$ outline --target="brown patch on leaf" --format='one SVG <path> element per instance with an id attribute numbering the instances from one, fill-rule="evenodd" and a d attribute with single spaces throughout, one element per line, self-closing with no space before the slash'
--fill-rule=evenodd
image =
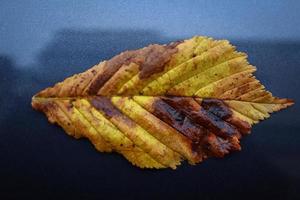
<path id="1" fill-rule="evenodd" d="M 248 123 L 244 121 L 232 118 L 232 112 L 229 108 L 229 107 L 224 101 L 217 99 L 213 99 L 207 98 L 209 99 L 203 99 L 201 102 L 201 106 L 207 111 L 211 113 L 225 121 L 233 125 L 238 129 L 240 133 L 244 134 L 249 133 L 251 129 L 251 125 Z"/>
<path id="2" fill-rule="evenodd" d="M 114 57 L 106 62 L 104 66 L 104 72 L 98 75 L 88 88 L 88 94 L 97 94 L 98 90 L 124 65 L 128 65 L 133 62 L 139 65 L 139 71 L 140 69 L 139 78 L 143 79 L 147 78 L 156 73 L 162 72 L 166 63 L 170 60 L 171 56 L 177 52 L 176 46 L 181 42 L 175 42 L 168 45 L 159 45 L 157 44 L 151 45 L 142 49 L 136 50 L 126 51 Z"/>
<path id="3" fill-rule="evenodd" d="M 204 147 L 206 147 L 206 153 L 210 156 L 220 157 L 224 157 L 224 155 L 229 153 L 231 149 L 231 145 L 230 141 L 227 140 L 216 136 L 215 134 L 210 133 L 205 139 L 204 143 L 205 143 Z"/>
<path id="4" fill-rule="evenodd" d="M 220 127 L 222 127 L 227 125 L 231 127 L 227 122 L 221 120 L 220 118 L 230 118 L 232 113 L 226 105 L 222 101 L 216 100 L 208 100 L 203 103 L 204 107 L 199 109 L 199 104 L 191 98 L 185 97 L 178 97 L 179 99 L 174 99 L 175 97 L 169 98 L 164 97 L 161 99 L 157 99 L 152 105 L 152 113 L 160 119 L 170 125 L 192 141 L 191 149 L 203 158 L 206 158 L 210 156 L 222 157 L 231 151 L 240 149 L 239 142 L 236 136 L 232 135 L 226 135 L 226 137 L 220 137 L 218 133 L 209 123 L 213 122 L 202 120 L 204 121 L 195 120 L 192 114 L 191 116 L 189 113 L 200 111 L 201 112 L 206 112 L 205 115 L 213 116 L 209 119 L 217 120 L 218 123 L 222 123 L 227 124 Z M 235 131 L 234 127 L 231 128 Z"/>
<path id="5" fill-rule="evenodd" d="M 96 98 L 91 98 L 90 101 L 91 105 L 96 108 L 96 109 L 101 111 L 107 118 L 111 118 L 115 116 L 122 116 L 122 114 L 112 103 L 110 99 L 111 98 L 105 97 L 94 97 Z"/>
<path id="6" fill-rule="evenodd" d="M 192 121 L 181 112 L 175 109 L 162 100 L 158 98 L 157 98 L 155 102 L 152 105 L 152 114 L 153 114 L 161 120 L 168 124 L 174 128 L 189 139 L 192 143 L 192 147 L 191 145 L 192 150 L 203 157 L 202 144 L 201 146 L 202 138 L 209 132 L 204 127 L 199 124 L 197 124 Z"/>
<path id="7" fill-rule="evenodd" d="M 239 132 L 236 128 L 220 118 L 216 115 L 202 108 L 193 98 L 189 97 L 184 98 L 180 97 L 164 97 L 163 100 L 176 109 L 180 111 L 190 118 L 194 123 L 200 124 L 206 128 L 210 131 L 216 134 L 221 137 L 228 138 L 226 137 L 231 137 L 239 134 Z M 222 115 L 230 115 L 230 113 L 222 113 Z"/>
<path id="8" fill-rule="evenodd" d="M 118 71 L 122 65 L 124 65 L 129 64 L 136 54 L 135 51 L 126 51 L 114 57 L 105 63 L 103 73 L 100 73 L 91 84 L 87 90 L 88 94 L 97 94 L 98 90 Z"/>
<path id="9" fill-rule="evenodd" d="M 201 124 L 196 124 L 194 123 L 181 112 L 175 109 L 163 101 L 159 99 L 157 99 L 153 104 L 152 106 L 153 110 L 153 114 L 163 121 L 170 125 L 186 136 L 194 142 L 198 142 L 200 141 L 200 137 L 207 133 L 206 129 L 205 129 L 199 125 Z"/>
<path id="10" fill-rule="evenodd" d="M 112 118 L 116 118 L 114 119 L 120 120 L 128 126 L 134 128 L 136 125 L 132 120 L 125 115 L 117 108 L 112 103 L 110 98 L 101 96 L 102 97 L 96 97 L 89 99 L 90 102 L 92 106 L 105 115 L 106 118 L 110 120 Z"/>
<path id="11" fill-rule="evenodd" d="M 165 64 L 170 60 L 171 56 L 177 52 L 177 48 L 175 47 L 181 42 L 175 42 L 177 43 L 172 43 L 169 45 L 163 45 L 165 46 L 159 45 L 150 45 L 148 48 L 150 49 L 145 50 L 145 55 L 144 53 L 145 58 L 143 63 L 140 64 L 140 70 L 139 77 L 142 79 L 148 78 L 153 74 L 158 73 L 163 71 L 164 69 Z"/>

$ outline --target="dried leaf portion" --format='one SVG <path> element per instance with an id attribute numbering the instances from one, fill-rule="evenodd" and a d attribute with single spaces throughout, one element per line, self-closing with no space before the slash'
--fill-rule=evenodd
<path id="1" fill-rule="evenodd" d="M 190 39 L 165 45 L 151 45 L 142 49 L 124 52 L 107 61 L 102 62 L 83 73 L 75 75 L 52 87 L 45 89 L 34 96 L 32 100 L 32 107 L 46 114 L 50 122 L 59 124 L 68 134 L 76 138 L 84 137 L 89 139 L 99 152 L 117 152 L 121 154 L 133 164 L 142 168 L 176 168 L 183 160 L 187 160 L 191 164 L 196 164 L 209 157 L 222 157 L 230 152 L 241 149 L 239 142 L 243 136 L 250 133 L 251 126 L 261 120 L 268 118 L 272 112 L 280 110 L 293 104 L 292 100 L 273 97 L 252 74 L 257 69 L 248 63 L 246 54 L 238 52 L 225 40 L 214 40 L 210 38 L 197 36 Z"/>

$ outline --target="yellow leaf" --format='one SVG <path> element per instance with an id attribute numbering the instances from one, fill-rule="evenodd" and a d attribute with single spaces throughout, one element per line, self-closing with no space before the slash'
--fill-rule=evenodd
<path id="1" fill-rule="evenodd" d="M 241 149 L 239 142 L 242 137 L 250 132 L 251 126 L 261 120 L 268 118 L 272 112 L 280 110 L 293 104 L 293 100 L 274 98 L 252 74 L 257 69 L 248 63 L 246 54 L 239 52 L 226 40 L 214 40 L 210 38 L 197 36 L 190 39 L 165 45 L 153 45 L 137 50 L 127 51 L 120 54 L 107 61 L 102 62 L 86 71 L 68 78 L 63 81 L 41 91 L 32 98 L 32 107 L 45 113 L 51 123 L 57 123 L 70 135 L 76 138 L 88 138 L 99 152 L 117 152 L 121 154 L 133 164 L 142 168 L 176 168 L 183 160 L 187 160 L 190 164 L 196 164 L 209 157 L 222 157 L 232 151 Z"/>

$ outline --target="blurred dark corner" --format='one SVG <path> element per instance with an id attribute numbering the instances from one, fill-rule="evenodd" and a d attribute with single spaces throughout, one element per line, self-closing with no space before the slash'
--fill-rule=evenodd
<path id="1" fill-rule="evenodd" d="M 27 163 L 47 162 L 50 171 L 52 161 L 46 161 L 45 155 L 46 147 L 43 152 L 38 152 L 31 146 L 35 143 L 49 143 L 49 138 L 41 138 L 25 143 L 22 137 L 39 138 L 36 132 L 32 131 L 32 122 L 23 120 L 31 118 L 33 122 L 42 117 L 32 110 L 30 105 L 31 97 L 40 90 L 62 80 L 68 76 L 83 71 L 105 59 L 108 59 L 124 50 L 140 48 L 152 43 L 167 43 L 181 38 L 168 38 L 158 32 L 149 30 L 79 30 L 67 29 L 56 32 L 52 39 L 40 52 L 35 63 L 31 66 L 16 66 L 14 58 L 9 55 L 0 55 L 0 84 L 1 92 L 5 94 L 0 97 L 0 130 L 7 130 L 1 136 L 3 141 L 0 152 L 2 169 L 1 174 L 2 179 L 7 179 L 4 189 L 11 192 L 18 187 L 20 197 L 26 196 L 26 190 L 30 188 L 42 193 L 48 192 L 49 187 L 55 188 L 55 182 L 46 183 L 40 180 L 46 176 L 43 171 L 33 171 Z M 258 67 L 257 77 L 265 84 L 266 88 L 272 91 L 275 95 L 300 100 L 297 88 L 290 85 L 297 85 L 296 74 L 299 74 L 300 58 L 300 42 L 286 41 L 231 41 L 238 50 L 248 52 L 250 63 Z M 300 177 L 299 172 L 292 172 L 291 176 L 294 176 L 295 183 L 288 180 L 283 173 L 286 169 L 278 169 L 262 157 L 256 157 L 260 152 L 256 148 L 255 140 L 269 140 L 273 135 L 265 135 L 263 139 L 258 135 L 253 134 L 251 137 L 247 138 L 248 146 L 241 157 L 256 162 L 255 168 L 267 177 L 277 173 L 276 180 L 272 178 L 265 180 L 261 177 L 248 177 L 250 182 L 244 186 L 244 190 L 252 188 L 251 183 L 262 182 L 268 184 L 277 180 L 282 190 L 273 191 L 271 187 L 255 188 L 256 192 L 261 192 L 268 197 L 278 197 L 278 195 L 296 195 L 296 187 L 292 187 Z M 266 122 L 264 126 L 274 130 L 271 126 L 281 124 L 281 133 L 288 127 L 296 124 L 295 120 L 299 122 L 300 118 L 296 119 L 293 116 L 299 116 L 299 109 L 293 108 L 281 113 L 287 119 L 282 123 L 282 119 L 274 116 L 272 121 Z M 69 170 L 77 163 L 77 157 L 72 157 L 61 166 Z M 59 182 L 62 191 L 67 188 L 71 192 L 72 188 L 66 187 L 69 176 Z M 230 179 L 231 175 L 216 171 L 214 177 L 221 177 Z M 272 140 L 274 145 L 281 149 L 280 136 Z M 43 117 L 44 123 L 34 125 L 37 129 L 44 130 L 41 126 L 46 126 L 47 122 Z M 64 137 L 59 145 L 62 152 L 66 145 L 71 144 L 64 141 Z M 292 81 L 277 81 L 285 78 L 289 78 L 289 74 L 295 74 Z M 296 147 L 291 146 L 290 152 L 293 156 L 298 154 Z M 202 174 L 207 180 L 219 182 L 210 175 Z M 219 191 L 220 197 L 227 189 L 235 186 L 230 185 L 224 185 L 224 191 Z M 235 172 L 232 163 L 226 168 L 233 173 L 243 173 Z M 19 160 L 15 160 L 23 151 L 27 153 Z M 297 134 L 296 127 L 290 130 L 290 134 Z M 26 189 L 22 190 L 21 184 L 27 184 L 30 182 Z M 208 190 L 215 191 L 207 183 Z M 126 192 L 126 188 L 120 188 L 121 192 Z M 81 148 L 89 148 L 87 143 Z M 23 148 L 13 148 L 19 145 Z M 281 88 L 289 88 L 288 91 Z M 28 173 L 25 177 L 23 172 Z"/>

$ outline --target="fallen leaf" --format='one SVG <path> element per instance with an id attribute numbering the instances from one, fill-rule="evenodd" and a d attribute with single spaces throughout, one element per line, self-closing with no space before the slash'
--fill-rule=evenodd
<path id="1" fill-rule="evenodd" d="M 248 63 L 246 54 L 239 52 L 226 40 L 213 40 L 212 38 L 196 36 L 190 39 L 165 45 L 151 45 L 142 49 L 124 52 L 107 61 L 103 61 L 86 71 L 68 78 L 52 87 L 47 88 L 36 94 L 32 99 L 32 107 L 46 114 L 50 122 L 59 124 L 68 134 L 76 138 L 88 138 L 99 152 L 117 152 L 121 154 L 133 164 L 142 168 L 176 168 L 183 160 L 187 160 L 191 164 L 196 164 L 209 157 L 222 157 L 230 152 L 241 149 L 239 142 L 243 136 L 249 134 L 252 125 L 268 117 L 270 113 L 283 109 L 293 104 L 293 100 L 274 98 L 252 74 L 257 69 Z"/>

